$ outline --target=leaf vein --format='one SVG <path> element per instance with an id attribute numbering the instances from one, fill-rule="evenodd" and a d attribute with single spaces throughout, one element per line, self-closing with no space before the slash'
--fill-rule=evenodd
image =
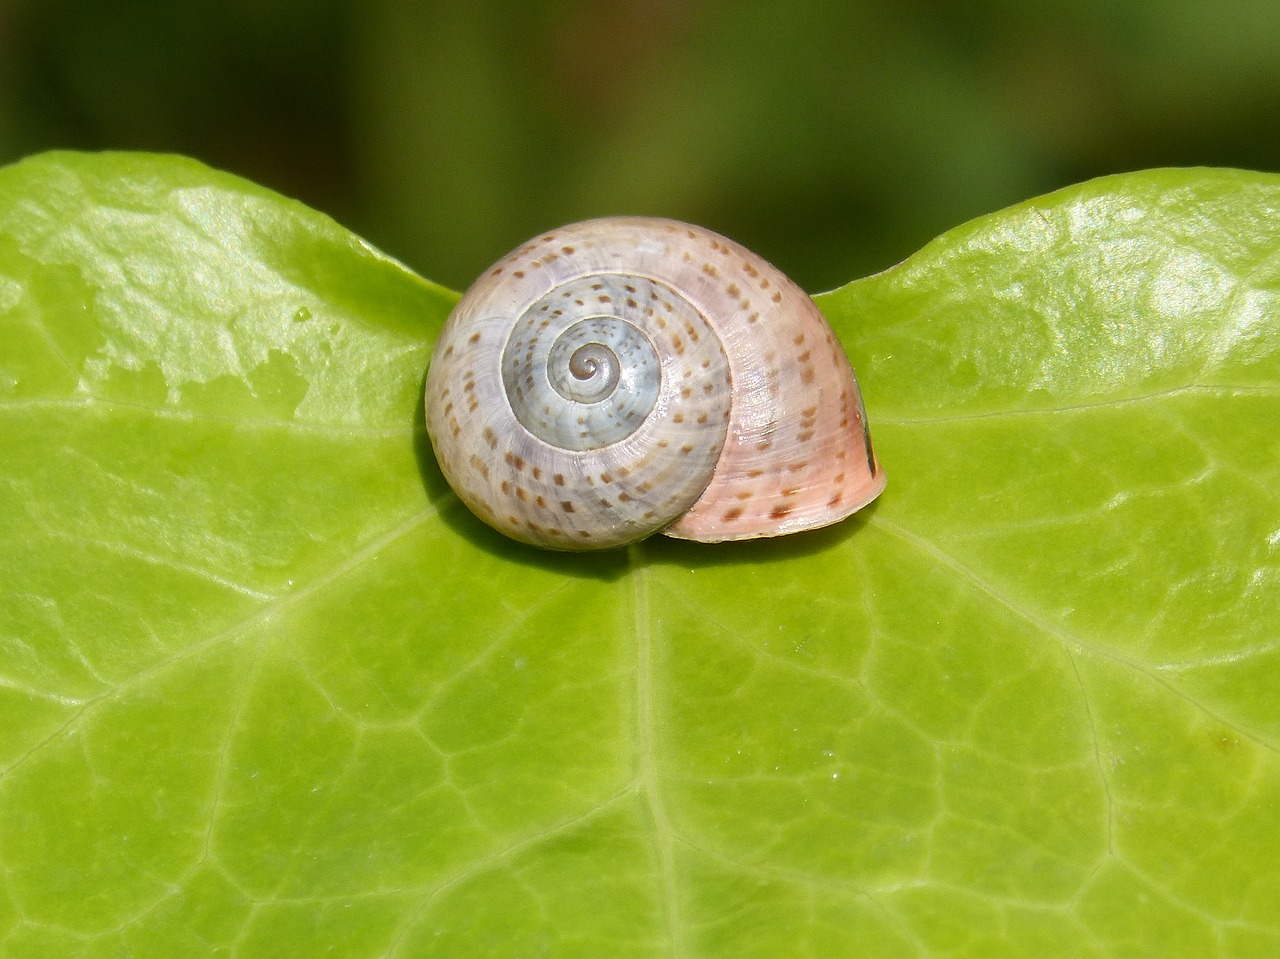
<path id="1" fill-rule="evenodd" d="M 648 573 L 644 559 L 642 543 L 628 546 L 627 555 L 632 574 L 635 622 L 636 664 L 636 711 L 639 777 L 653 826 L 656 851 L 662 880 L 668 932 L 673 956 L 679 959 L 686 954 L 679 906 L 678 889 L 671 823 L 660 785 L 655 752 L 655 736 L 656 720 L 653 699 L 653 638 L 649 620 Z"/>
<path id="2" fill-rule="evenodd" d="M 1273 754 L 1280 755 L 1280 747 L 1237 722 L 1227 720 L 1162 677 L 1153 669 L 1127 659 L 1112 650 L 1090 644 L 1067 633 L 1054 624 L 1005 595 L 991 583 L 957 559 L 923 538 L 900 527 L 878 515 L 869 518 L 869 522 L 898 538 L 968 581 L 979 590 L 1020 618 L 1053 638 L 1066 647 L 1113 662 L 1149 680 L 1225 727 L 1231 729 L 1261 748 Z"/>
<path id="3" fill-rule="evenodd" d="M 0 771 L 0 785 L 5 782 L 62 735 L 73 730 L 86 718 L 90 711 L 113 701 L 123 693 L 164 671 L 231 641 L 283 611 L 299 604 L 377 555 L 380 551 L 410 533 L 436 512 L 429 506 L 397 524 L 387 532 L 371 540 L 329 571 L 298 590 L 284 595 L 266 604 L 245 618 L 203 641 L 191 645 L 140 670 L 128 679 L 108 687 L 101 693 L 84 701 L 63 723 Z"/>
<path id="4" fill-rule="evenodd" d="M 938 425 L 972 421 L 993 420 L 1091 411 L 1128 406 L 1159 400 L 1197 394 L 1232 397 L 1245 396 L 1280 397 L 1280 389 L 1263 386 L 1193 384 L 1127 397 L 1115 397 L 1066 405 L 920 417 L 897 417 L 877 415 L 872 416 L 872 423 L 900 426 Z"/>

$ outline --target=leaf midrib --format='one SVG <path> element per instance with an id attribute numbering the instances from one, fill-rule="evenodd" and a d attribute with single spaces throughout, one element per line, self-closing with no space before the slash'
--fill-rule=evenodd
<path id="1" fill-rule="evenodd" d="M 653 642 L 649 594 L 649 573 L 645 562 L 643 544 L 637 543 L 629 546 L 627 552 L 629 571 L 633 584 L 636 661 L 636 714 L 638 761 L 637 765 L 642 794 L 652 822 L 654 844 L 662 879 L 662 893 L 668 934 L 674 959 L 680 959 L 686 954 L 679 905 L 672 826 L 662 793 L 655 752 L 655 733 L 657 726 L 654 713 L 653 694 L 654 681 Z"/>

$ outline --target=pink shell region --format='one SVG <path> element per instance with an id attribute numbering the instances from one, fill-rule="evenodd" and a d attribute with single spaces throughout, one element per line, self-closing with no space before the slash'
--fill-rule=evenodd
<path id="1" fill-rule="evenodd" d="M 694 267 L 701 280 L 690 297 L 717 326 L 729 361 L 734 394 L 728 437 L 710 484 L 688 512 L 662 531 L 668 536 L 710 542 L 774 536 L 835 524 L 874 500 L 885 488 L 885 476 L 875 459 L 859 387 L 850 364 L 827 321 L 807 294 L 770 264 L 739 245 L 710 231 L 679 225 L 681 256 Z"/>

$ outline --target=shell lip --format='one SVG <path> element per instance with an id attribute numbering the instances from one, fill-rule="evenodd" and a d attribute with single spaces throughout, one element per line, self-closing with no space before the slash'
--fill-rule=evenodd
<path id="1" fill-rule="evenodd" d="M 710 543 L 741 542 L 773 538 L 821 529 L 836 525 L 868 506 L 879 497 L 886 487 L 887 477 L 877 460 L 874 483 L 864 495 L 853 500 L 852 504 L 826 514 L 795 518 L 778 522 L 776 526 L 742 533 L 720 532 L 697 535 L 686 534 L 674 529 L 680 519 L 659 531 L 663 535 L 673 539 L 693 542 Z"/>

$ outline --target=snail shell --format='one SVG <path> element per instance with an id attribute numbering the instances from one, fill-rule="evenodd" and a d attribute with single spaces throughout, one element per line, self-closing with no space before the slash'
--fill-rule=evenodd
<path id="1" fill-rule="evenodd" d="M 669 220 L 625 217 L 594 220 L 567 226 L 534 239 L 493 266 L 460 300 L 441 332 L 426 382 L 426 422 L 439 465 L 451 486 L 474 513 L 505 535 L 545 548 L 581 550 L 619 546 L 660 531 L 672 537 L 711 542 L 779 535 L 833 524 L 875 499 L 886 481 L 874 457 L 861 396 L 851 366 L 825 319 L 805 292 L 764 260 L 715 232 Z"/>

